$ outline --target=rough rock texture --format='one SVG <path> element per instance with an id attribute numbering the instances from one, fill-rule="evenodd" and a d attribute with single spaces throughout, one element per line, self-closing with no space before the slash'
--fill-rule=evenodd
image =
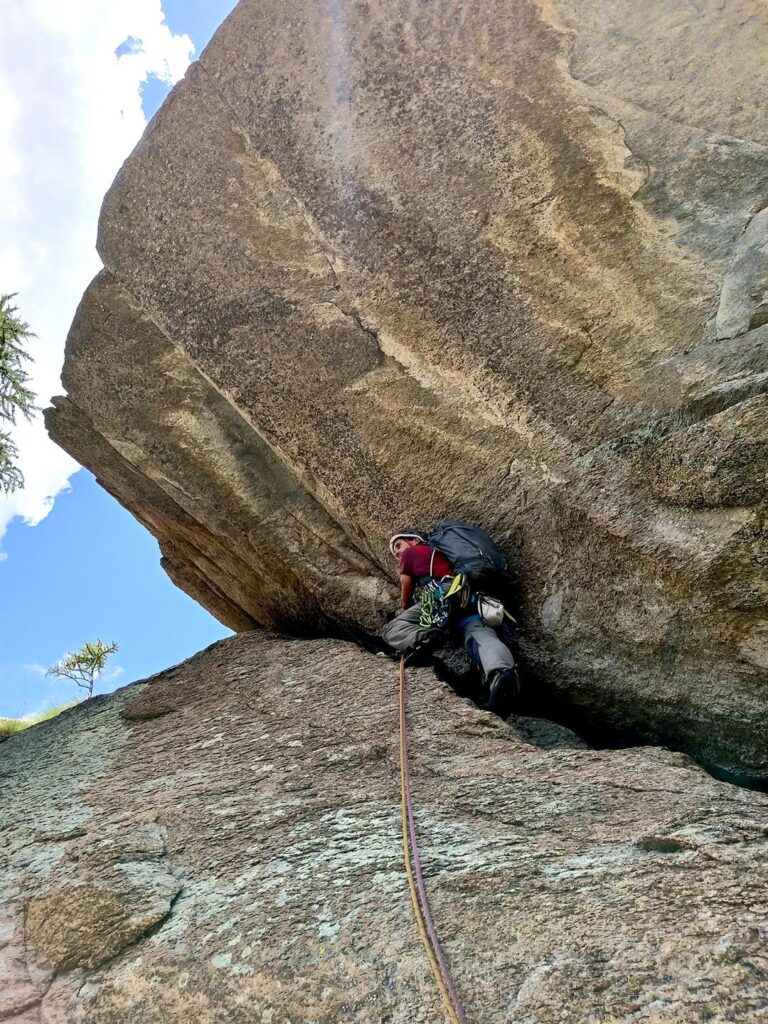
<path id="1" fill-rule="evenodd" d="M 152 122 L 105 199 L 97 244 L 106 268 L 87 291 L 70 334 L 63 380 L 69 394 L 48 414 L 49 431 L 157 535 L 170 577 L 237 631 L 258 623 L 302 633 L 374 631 L 393 598 L 386 540 L 394 526 L 450 513 L 479 521 L 500 538 L 518 570 L 526 670 L 600 722 L 687 750 L 708 763 L 767 777 L 766 393 L 768 386 L 766 303 L 766 20 L 758 0 L 630 3 L 626 0 L 481 0 L 447 3 L 243 0 Z"/>
<path id="2" fill-rule="evenodd" d="M 339 640 L 290 640 L 254 631 L 221 642 L 180 666 L 13 737 L 0 748 L 0 777 L 3 782 L 0 1019 L 18 1024 L 210 1024 L 382 1022 L 441 1022 L 444 1017 L 411 914 L 400 843 L 396 665 Z M 520 738 L 536 732 L 529 720 L 508 725 L 452 693 L 426 669 L 409 672 L 409 716 L 416 815 L 433 909 L 470 1021 L 564 1024 L 604 1021 L 662 1024 L 763 1021 L 768 1010 L 768 872 L 767 796 L 712 780 L 683 755 L 651 747 L 612 752 L 574 748 L 574 738 L 549 731 L 540 748 Z"/>

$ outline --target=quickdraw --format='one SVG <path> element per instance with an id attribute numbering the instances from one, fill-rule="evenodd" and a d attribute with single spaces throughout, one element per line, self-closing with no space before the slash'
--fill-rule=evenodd
<path id="1" fill-rule="evenodd" d="M 452 608 L 456 605 L 462 608 L 469 602 L 470 593 L 465 576 L 460 572 L 451 577 L 445 577 L 440 580 L 432 579 L 420 589 L 417 600 L 421 608 L 420 625 L 425 628 L 445 628 L 449 622 Z"/>

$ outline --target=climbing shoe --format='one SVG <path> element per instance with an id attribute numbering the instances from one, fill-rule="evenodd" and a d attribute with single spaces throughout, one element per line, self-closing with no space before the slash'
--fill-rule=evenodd
<path id="1" fill-rule="evenodd" d="M 483 710 L 488 710 L 506 719 L 511 713 L 514 704 L 520 693 L 520 682 L 515 668 L 497 670 L 490 675 L 488 680 L 489 690 L 488 698 L 481 706 Z"/>

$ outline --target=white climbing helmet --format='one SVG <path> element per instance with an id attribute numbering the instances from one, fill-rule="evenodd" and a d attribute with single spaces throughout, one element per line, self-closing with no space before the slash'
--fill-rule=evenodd
<path id="1" fill-rule="evenodd" d="M 399 539 L 414 539 L 422 543 L 426 543 L 426 537 L 422 532 L 411 529 L 406 529 L 393 535 L 389 541 L 389 549 L 393 556 L 395 555 L 394 548 L 395 542 Z"/>

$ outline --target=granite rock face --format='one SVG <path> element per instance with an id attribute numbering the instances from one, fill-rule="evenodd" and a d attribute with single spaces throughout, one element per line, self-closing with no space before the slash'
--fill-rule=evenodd
<path id="1" fill-rule="evenodd" d="M 291 640 L 253 630 L 221 642 L 175 668 L 9 738 L 0 749 L 0 829 L 6 862 L 0 883 L 0 1019 L 18 1024 L 198 1024 L 439 1022 L 444 1016 L 411 913 L 400 844 L 396 665 L 340 640 Z M 573 738 L 539 729 L 539 747 L 521 738 L 537 734 L 530 721 L 506 724 L 460 699 L 424 669 L 410 672 L 408 708 L 416 817 L 433 913 L 470 1021 L 575 1024 L 596 1020 L 666 1024 L 763 1020 L 768 1007 L 766 829 L 767 796 L 714 781 L 684 756 L 653 747 L 601 752 L 574 745 Z"/>
<path id="2" fill-rule="evenodd" d="M 758 2 L 531 0 L 435 4 L 243 0 L 152 122 L 104 201 L 98 244 L 105 269 L 88 289 L 72 327 L 63 377 L 68 394 L 48 414 L 49 431 L 158 537 L 170 577 L 235 630 L 261 625 L 303 633 L 373 633 L 395 600 L 386 537 L 403 522 L 428 524 L 445 513 L 477 521 L 501 539 L 518 573 L 525 670 L 575 710 L 642 738 L 676 745 L 708 763 L 768 778 L 766 456 L 766 197 L 765 16 Z"/>

